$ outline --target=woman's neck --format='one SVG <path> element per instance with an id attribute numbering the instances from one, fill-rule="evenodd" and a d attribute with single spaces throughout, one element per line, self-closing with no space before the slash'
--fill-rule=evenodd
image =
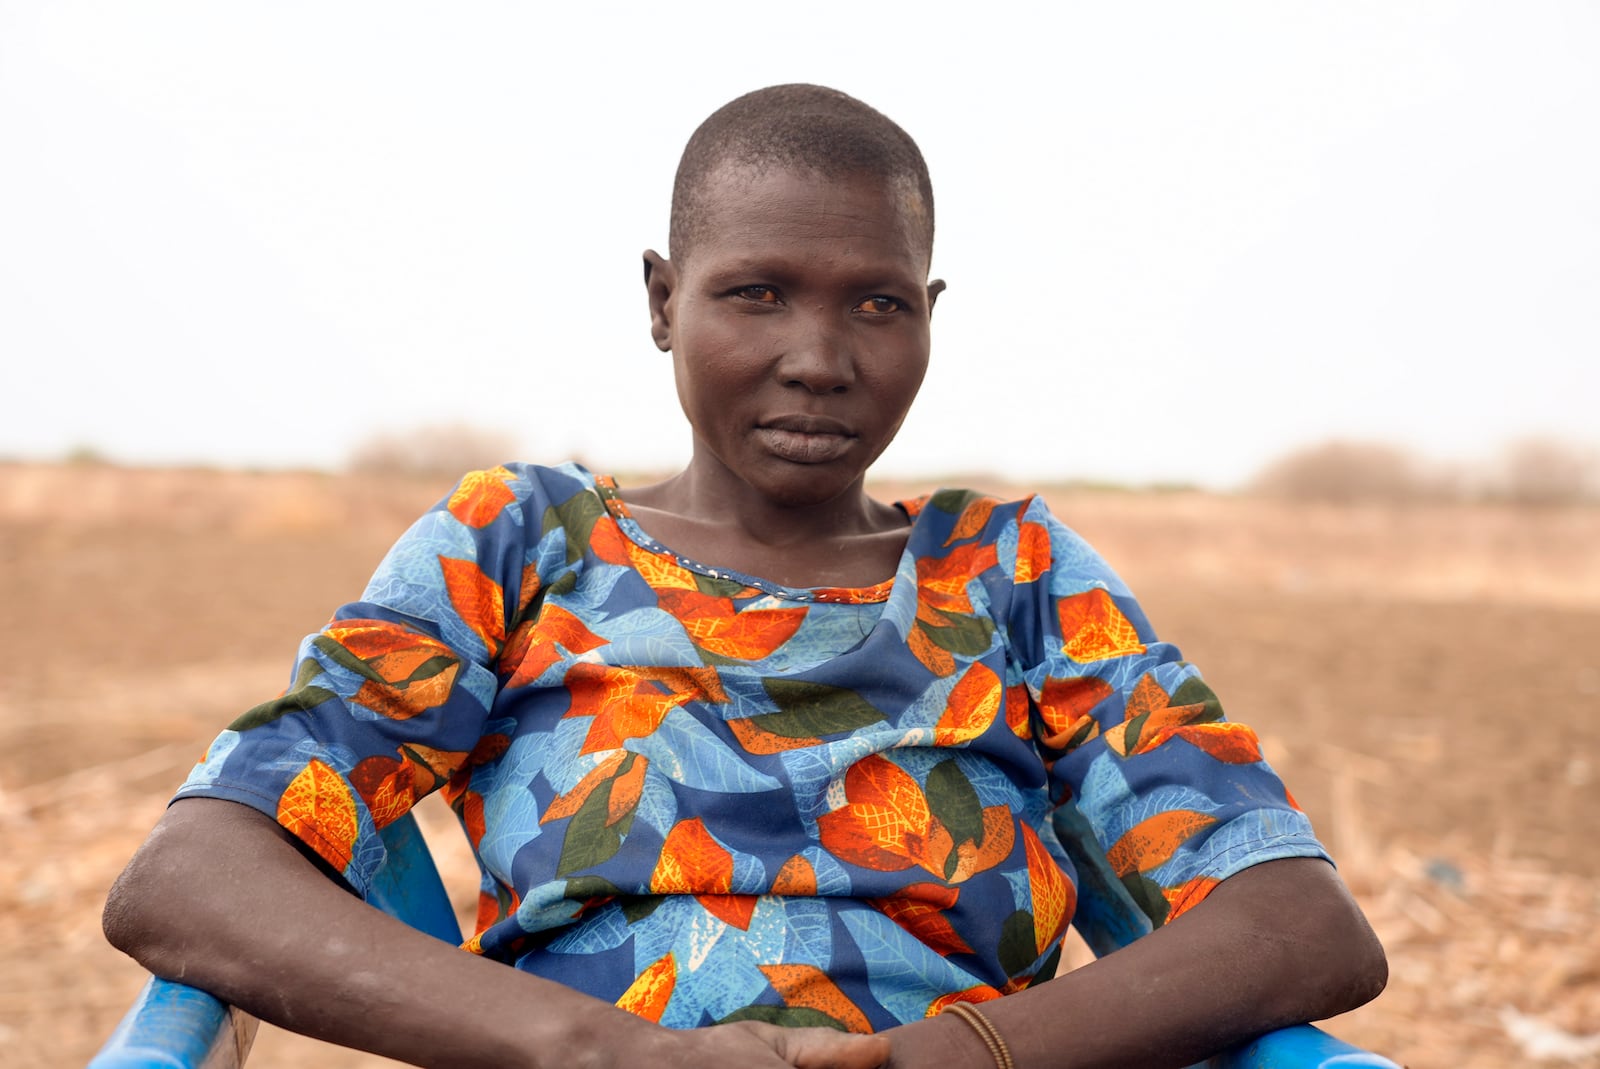
<path id="1" fill-rule="evenodd" d="M 637 524 L 656 540 L 687 557 L 792 587 L 868 587 L 892 578 L 909 531 L 910 520 L 900 508 L 871 499 L 859 482 L 830 501 L 792 506 L 731 492 L 698 479 L 691 469 L 664 481 L 635 489 L 617 488 Z"/>

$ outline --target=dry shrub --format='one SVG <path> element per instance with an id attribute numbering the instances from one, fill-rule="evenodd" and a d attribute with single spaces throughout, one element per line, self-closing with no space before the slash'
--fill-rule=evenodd
<path id="1" fill-rule="evenodd" d="M 1502 453 L 1495 482 L 1500 496 L 1517 504 L 1544 506 L 1571 505 L 1600 498 L 1600 461 L 1593 450 L 1551 438 L 1527 438 L 1509 444 Z"/>
<path id="2" fill-rule="evenodd" d="M 1251 491 L 1269 497 L 1337 503 L 1378 502 L 1394 503 L 1451 496 L 1451 479 L 1441 474 L 1426 472 L 1409 453 L 1393 445 L 1371 442 L 1333 441 L 1300 449 L 1268 465 L 1250 484 Z"/>
<path id="3" fill-rule="evenodd" d="M 370 437 L 353 450 L 347 466 L 354 472 L 364 474 L 444 476 L 456 476 L 467 471 L 492 467 L 515 457 L 517 450 L 514 436 L 504 431 L 459 424 L 420 427 L 400 432 L 385 432 Z"/>

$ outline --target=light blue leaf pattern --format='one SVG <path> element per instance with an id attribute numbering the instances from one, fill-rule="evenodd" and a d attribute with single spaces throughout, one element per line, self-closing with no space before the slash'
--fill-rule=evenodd
<path id="1" fill-rule="evenodd" d="M 738 794 L 769 791 L 781 787 L 781 782 L 741 761 L 703 725 L 687 712 L 680 709 L 668 713 L 656 731 L 647 738 L 633 740 L 630 747 L 651 758 L 652 769 L 685 786 L 705 791 Z"/>

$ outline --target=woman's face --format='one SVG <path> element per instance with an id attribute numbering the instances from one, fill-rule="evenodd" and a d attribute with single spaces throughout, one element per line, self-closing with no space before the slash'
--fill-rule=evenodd
<path id="1" fill-rule="evenodd" d="M 928 363 L 930 310 L 943 283 L 928 284 L 928 238 L 916 193 L 904 193 L 900 184 L 870 177 L 831 178 L 806 170 L 726 168 L 710 177 L 693 247 L 672 264 L 651 257 L 651 304 L 656 344 L 673 353 L 678 394 L 695 436 L 691 471 L 735 494 L 756 493 L 756 501 L 788 507 L 820 504 L 860 486 L 867 468 L 892 440 L 918 391 Z"/>

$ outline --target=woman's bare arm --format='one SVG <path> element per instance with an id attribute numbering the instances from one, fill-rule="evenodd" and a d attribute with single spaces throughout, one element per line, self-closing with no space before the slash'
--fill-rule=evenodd
<path id="1" fill-rule="evenodd" d="M 844 1037 L 825 1029 L 788 1030 L 752 1023 L 688 1031 L 672 1031 L 560 985 L 462 951 L 368 907 L 309 861 L 276 823 L 248 807 L 221 800 L 189 799 L 174 803 L 114 886 L 103 919 L 108 939 L 157 975 L 194 985 L 283 1028 L 421 1065 L 574 1067 L 635 1066 L 692 1069 L 800 1066 L 806 1069 L 872 1069 L 883 1061 L 889 1045 L 878 1037 Z"/>
<path id="2" fill-rule="evenodd" d="M 1276 1027 L 1333 1016 L 1369 1001 L 1383 988 L 1388 972 L 1381 946 L 1343 883 L 1325 861 L 1301 858 L 1266 862 L 1241 872 L 1216 887 L 1203 902 L 1168 925 L 1124 949 L 1052 981 L 981 1007 L 1011 1048 L 1018 1069 L 1157 1069 L 1188 1066 L 1222 1049 Z M 989 1069 L 995 1062 L 974 1031 L 960 1019 L 938 1018 L 886 1032 L 895 1045 L 891 1064 L 899 1069 L 938 1064 L 949 1069 Z"/>

